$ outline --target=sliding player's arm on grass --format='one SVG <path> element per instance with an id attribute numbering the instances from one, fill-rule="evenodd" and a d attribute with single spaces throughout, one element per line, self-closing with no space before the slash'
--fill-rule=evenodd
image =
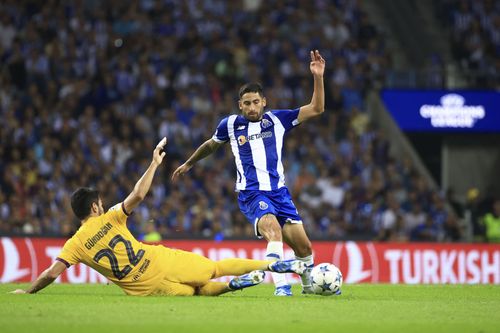
<path id="1" fill-rule="evenodd" d="M 59 275 L 63 273 L 67 268 L 65 264 L 56 260 L 50 267 L 40 274 L 40 275 L 32 284 L 27 290 L 20 289 L 10 292 L 16 294 L 33 294 L 44 288 L 49 285 L 59 277 Z"/>

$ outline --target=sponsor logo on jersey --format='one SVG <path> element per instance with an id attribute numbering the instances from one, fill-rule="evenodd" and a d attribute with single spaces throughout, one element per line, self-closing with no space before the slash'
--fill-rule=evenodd
<path id="1" fill-rule="evenodd" d="M 247 142 L 247 138 L 243 135 L 240 135 L 238 138 L 238 143 L 240 146 L 245 144 Z"/>
<path id="2" fill-rule="evenodd" d="M 243 145 L 249 141 L 260 139 L 262 139 L 269 138 L 273 136 L 273 134 L 271 131 L 267 131 L 267 132 L 258 133 L 247 136 L 246 137 L 242 135 L 238 136 L 238 143 L 240 146 Z"/>

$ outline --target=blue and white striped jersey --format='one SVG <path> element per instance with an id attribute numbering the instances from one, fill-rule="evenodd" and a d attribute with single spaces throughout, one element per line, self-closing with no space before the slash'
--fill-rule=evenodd
<path id="1" fill-rule="evenodd" d="M 217 142 L 230 142 L 236 165 L 237 173 L 236 190 L 254 190 L 269 191 L 279 189 L 285 185 L 285 179 L 282 159 L 283 139 L 286 133 L 299 124 L 298 119 L 299 109 L 292 110 L 272 110 L 264 113 L 262 120 L 258 122 L 251 122 L 241 115 L 231 115 L 225 118 L 220 122 L 212 139 Z"/>

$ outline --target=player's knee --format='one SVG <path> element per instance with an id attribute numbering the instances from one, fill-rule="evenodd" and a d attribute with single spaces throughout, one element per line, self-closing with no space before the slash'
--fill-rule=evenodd
<path id="1" fill-rule="evenodd" d="M 282 233 L 281 228 L 275 217 L 269 214 L 262 217 L 257 224 L 259 233 L 267 240 L 270 241 L 282 241 Z"/>
<path id="2" fill-rule="evenodd" d="M 281 230 L 278 228 L 269 228 L 265 229 L 259 229 L 259 233 L 268 241 L 282 241 L 282 237 Z"/>
<path id="3" fill-rule="evenodd" d="M 299 257 L 306 257 L 312 254 L 312 245 L 310 241 L 309 240 L 301 244 L 297 244 L 295 247 L 295 254 Z"/>

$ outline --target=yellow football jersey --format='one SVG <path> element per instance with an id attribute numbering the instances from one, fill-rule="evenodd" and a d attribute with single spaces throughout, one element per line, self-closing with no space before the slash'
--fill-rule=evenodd
<path id="1" fill-rule="evenodd" d="M 67 241 L 57 259 L 68 267 L 81 262 L 96 270 L 123 289 L 128 295 L 148 295 L 165 276 L 165 267 L 162 263 L 165 251 L 170 249 L 160 246 L 146 245 L 136 240 L 126 226 L 127 215 L 122 203 L 116 205 L 100 216 L 89 218 L 78 230 L 74 236 Z"/>

